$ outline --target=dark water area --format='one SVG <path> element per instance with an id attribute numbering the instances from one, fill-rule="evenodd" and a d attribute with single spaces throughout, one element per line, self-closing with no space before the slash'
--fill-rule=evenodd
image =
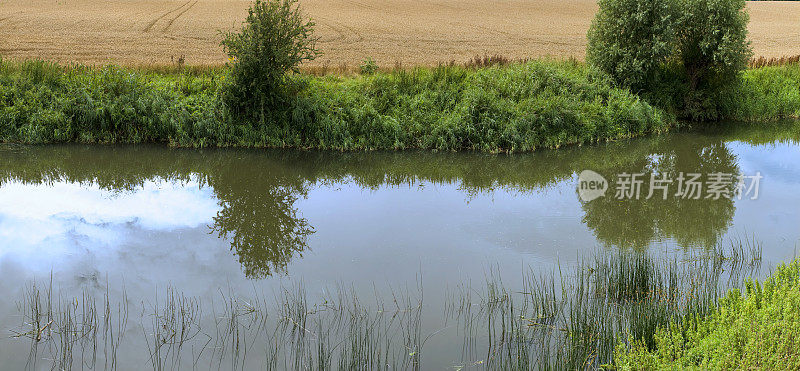
<path id="1" fill-rule="evenodd" d="M 413 152 L 354 153 L 235 149 L 191 150 L 154 146 L 0 145 L 0 308 L 0 364 L 15 368 L 50 369 L 50 350 L 29 357 L 30 342 L 16 335 L 25 322 L 21 305 L 34 280 L 67 298 L 87 292 L 105 293 L 132 306 L 126 335 L 131 348 L 119 348 L 118 369 L 150 365 L 147 338 L 148 309 L 172 291 L 209 304 L 227 295 L 260 296 L 269 305 L 284 288 L 302 285 L 311 303 L 344 286 L 355 295 L 391 300 L 398 290 L 425 297 L 419 332 L 427 341 L 421 355 L 422 369 L 441 369 L 464 364 L 465 353 L 439 319 L 454 288 L 467 284 L 482 285 L 488 275 L 498 275 L 512 287 L 530 270 L 549 271 L 575 263 L 582 255 L 613 250 L 666 252 L 705 250 L 740 239 L 757 240 L 763 247 L 763 261 L 768 267 L 794 258 L 800 236 L 800 123 L 784 123 L 754 126 L 736 126 L 697 133 L 680 133 L 613 143 L 516 155 Z M 752 195 L 694 199 L 659 195 L 647 199 L 649 175 L 655 173 L 677 179 L 680 173 L 760 175 L 757 200 Z M 590 169 L 612 182 L 622 174 L 646 174 L 641 197 L 617 199 L 613 185 L 604 196 L 587 202 L 578 195 L 579 173 Z M 265 358 L 255 344 L 247 360 L 236 363 L 208 360 L 192 363 L 204 340 L 170 368 L 258 368 Z M 73 360 L 76 369 L 88 361 Z"/>

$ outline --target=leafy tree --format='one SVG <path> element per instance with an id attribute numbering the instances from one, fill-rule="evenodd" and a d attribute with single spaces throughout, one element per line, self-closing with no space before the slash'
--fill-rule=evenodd
<path id="1" fill-rule="evenodd" d="M 593 65 L 612 76 L 617 83 L 632 90 L 659 105 L 671 108 L 681 117 L 699 121 L 720 119 L 733 110 L 741 75 L 752 55 L 747 36 L 748 15 L 745 9 L 745 0 L 599 0 L 600 8 L 588 34 L 587 60 Z"/>
<path id="2" fill-rule="evenodd" d="M 262 124 L 279 119 L 281 114 L 288 112 L 289 99 L 299 88 L 286 76 L 291 72 L 298 72 L 299 65 L 304 61 L 313 60 L 318 54 L 315 45 L 317 39 L 312 36 L 314 23 L 305 20 L 296 4 L 296 0 L 256 0 L 252 6 L 241 30 L 222 34 L 224 38 L 221 44 L 225 49 L 231 61 L 230 81 L 223 93 L 223 99 L 229 111 L 235 119 L 248 119 L 253 122 Z"/>
<path id="3" fill-rule="evenodd" d="M 598 68 L 612 76 L 617 83 L 635 92 L 648 88 L 658 71 L 673 51 L 675 42 L 677 19 L 674 9 L 674 0 L 599 0 L 600 8 L 590 28 L 588 35 L 587 60 Z"/>
<path id="4" fill-rule="evenodd" d="M 747 36 L 747 24 L 750 18 L 745 9 L 745 0 L 678 0 L 683 13 L 678 30 L 676 52 L 685 81 L 684 115 L 695 120 L 713 120 L 724 116 L 726 100 L 731 99 L 740 80 L 741 72 L 746 68 L 752 53 Z"/>

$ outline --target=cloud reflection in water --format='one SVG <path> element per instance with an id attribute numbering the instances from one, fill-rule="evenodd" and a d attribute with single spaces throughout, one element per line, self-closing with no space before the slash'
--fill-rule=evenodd
<path id="1" fill-rule="evenodd" d="M 186 228 L 195 228 L 211 224 L 220 207 L 211 189 L 193 180 L 186 182 L 167 181 L 156 178 L 145 182 L 134 190 L 121 192 L 104 189 L 95 184 L 83 184 L 58 181 L 48 184 L 30 184 L 14 181 L 3 184 L 0 188 L 0 260 L 12 257 L 25 259 L 29 263 L 42 260 L 51 261 L 60 256 L 76 253 L 86 248 L 95 249 L 99 247 L 110 250 L 124 243 L 125 235 L 124 230 L 131 228 L 155 232 Z"/>

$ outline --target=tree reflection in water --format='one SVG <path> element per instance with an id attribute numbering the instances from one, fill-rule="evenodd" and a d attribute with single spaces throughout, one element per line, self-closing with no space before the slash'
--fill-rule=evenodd
<path id="1" fill-rule="evenodd" d="M 248 277 L 259 278 L 285 271 L 287 264 L 308 249 L 308 238 L 315 230 L 300 214 L 295 204 L 314 187 L 348 181 L 369 189 L 422 182 L 455 184 L 467 197 L 499 190 L 512 191 L 524 195 L 555 187 L 575 189 L 574 176 L 584 169 L 594 170 L 611 180 L 619 173 L 664 173 L 675 179 L 679 172 L 710 173 L 714 172 L 739 173 L 737 160 L 724 143 L 730 139 L 760 144 L 774 140 L 795 142 L 800 136 L 796 126 L 773 130 L 772 137 L 764 138 L 764 127 L 735 131 L 719 135 L 680 134 L 601 145 L 568 148 L 514 156 L 467 153 L 380 152 L 370 153 L 343 153 L 264 150 L 174 150 L 156 146 L 114 147 L 94 146 L 0 147 L 0 185 L 11 180 L 38 184 L 59 181 L 97 184 L 103 188 L 118 191 L 134 190 L 148 179 L 160 178 L 172 181 L 195 179 L 212 188 L 221 208 L 210 227 L 212 232 L 228 241 Z M 582 204 L 584 223 L 602 243 L 618 247 L 645 248 L 655 239 L 671 238 L 682 246 L 711 246 L 727 231 L 735 211 L 733 200 L 685 200 L 677 198 L 621 201 L 615 199 L 611 188 L 607 196 Z"/>
<path id="2" fill-rule="evenodd" d="M 599 171 L 611 184 L 606 196 L 581 204 L 584 211 L 583 222 L 593 231 L 598 240 L 607 245 L 619 247 L 644 249 L 657 239 L 674 239 L 680 246 L 713 247 L 727 230 L 735 212 L 733 200 L 729 198 L 709 199 L 692 199 L 676 197 L 678 176 L 681 172 L 707 174 L 721 172 L 736 175 L 740 173 L 734 156 L 722 142 L 701 140 L 687 141 L 676 138 L 660 142 L 648 156 L 643 156 L 622 166 L 609 168 Z M 614 187 L 617 175 L 624 173 L 643 173 L 645 177 L 640 199 L 616 198 Z M 665 201 L 660 191 L 656 191 L 654 197 L 646 198 L 649 192 L 649 177 L 653 173 L 673 179 Z"/>
<path id="3" fill-rule="evenodd" d="M 270 275 L 275 271 L 284 272 L 287 264 L 295 256 L 302 256 L 302 252 L 307 248 L 307 237 L 314 232 L 307 220 L 298 216 L 298 211 L 294 205 L 298 199 L 305 196 L 307 191 L 303 180 L 290 174 L 279 173 L 272 168 L 253 173 L 239 174 L 230 174 L 237 171 L 236 167 L 229 167 L 217 176 L 210 177 L 209 181 L 219 201 L 221 209 L 214 219 L 212 230 L 230 241 L 232 251 L 237 255 L 247 277 L 254 278 L 262 278 Z"/>

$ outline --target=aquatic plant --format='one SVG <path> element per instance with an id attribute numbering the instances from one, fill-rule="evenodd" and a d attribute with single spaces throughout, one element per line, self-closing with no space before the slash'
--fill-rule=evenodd
<path id="1" fill-rule="evenodd" d="M 732 260 L 723 265 L 717 265 L 716 253 L 688 252 L 684 258 L 656 258 L 645 253 L 613 252 L 609 254 L 600 253 L 578 264 L 573 275 L 537 275 L 532 272 L 525 277 L 523 289 L 516 293 L 504 288 L 493 279 L 488 285 L 490 289 L 486 295 L 476 302 L 465 286 L 455 295 L 448 313 L 458 321 L 464 332 L 465 341 L 476 336 L 477 328 L 487 332 L 489 353 L 467 352 L 479 356 L 461 366 L 484 364 L 491 369 L 594 369 L 612 363 L 615 349 L 621 344 L 635 343 L 654 346 L 654 334 L 662 327 L 674 323 L 691 314 L 706 314 L 716 305 L 716 301 L 729 287 L 742 287 L 745 275 L 757 272 L 760 264 L 739 264 Z M 468 348 L 475 345 L 467 342 L 464 346 Z"/>
<path id="2" fill-rule="evenodd" d="M 353 288 L 339 286 L 312 299 L 302 283 L 276 292 L 273 299 L 257 291 L 247 297 L 230 289 L 219 291 L 219 299 L 209 303 L 184 294 L 170 286 L 137 308 L 123 289 L 112 292 L 84 289 L 75 297 L 65 297 L 55 293 L 51 279 L 43 290 L 37 281 L 30 284 L 17 305 L 23 318 L 13 337 L 30 341 L 29 368 L 38 368 L 43 361 L 58 369 L 85 367 L 121 368 L 119 357 L 124 354 L 126 362 L 144 362 L 155 370 L 174 369 L 190 364 L 192 368 L 339 369 L 423 369 L 428 340 L 453 329 L 455 338 L 463 343 L 461 355 L 452 354 L 455 368 L 478 366 L 505 370 L 597 368 L 612 362 L 615 349 L 630 345 L 639 351 L 653 349 L 663 342 L 663 328 L 694 326 L 690 319 L 716 314 L 717 299 L 730 288 L 755 287 L 744 278 L 758 273 L 760 262 L 759 249 L 728 245 L 715 250 L 688 251 L 664 258 L 642 253 L 599 251 L 565 272 L 561 269 L 547 274 L 532 269 L 513 290 L 505 285 L 499 273 L 491 270 L 483 286 L 460 285 L 447 296 L 440 323 L 422 325 L 426 317 L 422 276 L 413 286 L 369 297 L 357 294 Z M 794 284 L 780 269 L 770 282 Z"/>

